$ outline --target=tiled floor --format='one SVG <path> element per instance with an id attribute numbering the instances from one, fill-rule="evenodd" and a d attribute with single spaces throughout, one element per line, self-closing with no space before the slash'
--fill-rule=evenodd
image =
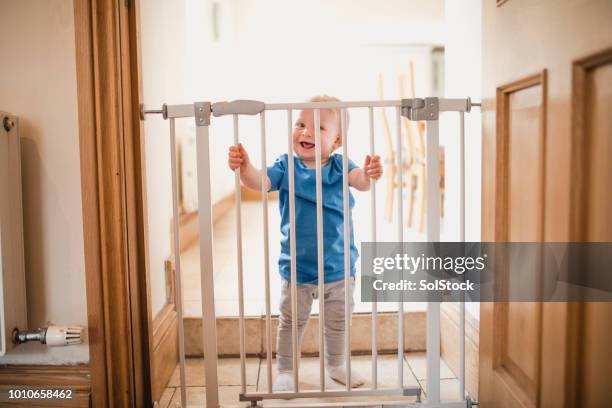
<path id="1" fill-rule="evenodd" d="M 265 303 L 263 239 L 262 210 L 261 202 L 247 201 L 242 204 L 243 235 L 244 295 L 246 316 L 260 316 L 265 313 Z M 234 211 L 230 211 L 214 225 L 214 255 L 215 305 L 217 316 L 238 316 L 238 295 L 236 253 L 236 228 Z M 202 315 L 201 306 L 201 292 L 199 260 L 199 242 L 196 241 L 181 254 L 184 317 L 198 317 Z M 269 206 L 269 252 L 271 303 L 272 314 L 277 314 L 280 295 L 280 278 L 277 268 L 277 261 L 280 243 L 279 214 L 276 202 L 272 201 Z M 356 244 L 359 248 L 362 237 L 365 242 L 369 236 L 369 222 L 360 223 L 355 221 L 355 234 Z M 395 227 L 385 222 L 379 222 L 378 239 L 391 240 L 395 239 Z M 370 312 L 372 303 L 360 302 L 360 280 L 357 278 L 355 290 L 355 312 Z M 398 310 L 395 302 L 379 303 L 378 310 L 381 312 Z M 403 306 L 405 311 L 425 310 L 425 303 L 407 303 Z M 353 215 L 354 221 L 370 215 L 365 209 L 356 207 Z M 405 239 L 417 240 L 420 238 L 414 231 L 406 230 Z M 312 307 L 313 312 L 319 309 L 316 300 Z M 359 274 L 360 265 L 358 261 L 356 266 Z"/>
<path id="2" fill-rule="evenodd" d="M 220 359 L 218 372 L 220 402 L 223 407 L 249 406 L 239 402 L 238 397 L 240 390 L 240 359 Z M 204 359 L 188 359 L 186 365 L 187 406 L 204 405 L 206 390 L 204 376 Z M 427 381 L 426 376 L 426 360 L 425 353 L 407 353 L 404 358 L 403 373 L 405 386 L 418 386 L 424 391 L 422 400 L 426 400 Z M 267 365 L 265 359 L 249 358 L 246 362 L 246 376 L 247 392 L 267 391 Z M 387 400 L 395 400 L 414 401 L 414 397 L 374 397 L 348 398 L 321 399 L 265 400 L 264 407 L 274 406 L 293 407 L 315 402 L 361 402 Z M 378 361 L 378 376 L 379 388 L 395 388 L 397 383 L 397 359 L 395 355 L 380 355 Z M 319 358 L 302 358 L 300 364 L 300 389 L 305 390 L 314 390 L 319 388 Z M 458 401 L 458 380 L 445 362 L 441 360 L 440 369 L 440 379 L 441 401 Z M 159 402 L 159 408 L 180 407 L 180 389 L 179 370 L 177 366 L 169 383 Z M 368 380 L 363 388 L 371 388 L 371 356 L 354 356 L 351 361 L 353 371 L 358 372 Z M 326 377 L 326 388 L 331 389 L 344 389 L 341 385 Z M 273 380 L 276 376 L 275 363 L 272 369 Z"/>

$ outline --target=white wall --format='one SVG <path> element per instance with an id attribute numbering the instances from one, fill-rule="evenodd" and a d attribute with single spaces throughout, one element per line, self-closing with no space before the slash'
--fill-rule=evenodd
<path id="1" fill-rule="evenodd" d="M 482 0 L 446 0 L 445 5 L 446 31 L 445 49 L 446 53 L 445 70 L 446 97 L 471 97 L 474 102 L 481 101 L 481 8 Z M 465 115 L 465 151 L 466 209 L 465 232 L 466 241 L 481 241 L 481 116 L 479 108 L 475 108 L 472 112 Z M 446 155 L 447 171 L 445 214 L 449 214 L 445 225 L 448 240 L 458 240 L 459 218 L 459 208 L 452 204 L 458 202 L 459 165 L 458 158 L 458 115 L 447 114 L 441 121 L 442 138 L 449 152 L 456 152 Z M 479 317 L 479 303 L 468 303 L 467 307 L 472 315 Z"/>
<path id="2" fill-rule="evenodd" d="M 2 61 L 0 65 L 0 109 L 13 112 L 20 117 L 22 144 L 22 182 L 24 214 L 24 231 L 29 327 L 35 328 L 49 323 L 87 325 L 87 314 L 84 257 L 76 82 L 74 14 L 72 1 L 4 0 L 0 14 L 0 37 L 2 41 Z M 38 364 L 88 361 L 87 345 L 58 351 L 39 347 L 29 348 L 35 355 L 26 362 Z M 9 353 L 0 362 L 24 363 L 26 359 L 12 360 Z"/>
<path id="3" fill-rule="evenodd" d="M 443 1 L 411 0 L 392 0 L 373 2 L 366 0 L 336 0 L 332 2 L 323 0 L 222 0 L 216 1 L 185 0 L 188 12 L 189 42 L 188 58 L 191 69 L 190 99 L 224 100 L 252 98 L 267 101 L 301 101 L 311 96 L 322 93 L 332 94 L 343 99 L 376 98 L 376 80 L 379 70 L 389 74 L 400 66 L 405 70 L 407 60 L 414 59 L 417 78 L 417 94 L 424 95 L 429 91 L 430 76 L 429 53 L 432 44 L 442 44 L 444 40 Z M 227 169 L 225 161 L 227 146 L 232 142 L 231 119 L 216 118 L 211 127 L 213 160 L 212 165 L 213 197 L 217 199 L 233 192 L 233 175 Z M 269 161 L 283 151 L 286 118 L 269 114 Z M 258 128 L 257 122 L 241 118 L 241 135 L 255 163 L 259 163 Z M 218 9 L 219 39 L 212 38 L 213 6 L 216 2 Z M 385 97 L 397 97 L 395 72 L 387 77 L 387 87 L 394 89 Z"/>
<path id="4" fill-rule="evenodd" d="M 186 77 L 185 30 L 185 13 L 183 1 L 148 0 L 140 1 L 141 51 L 143 100 L 146 105 L 157 109 L 164 103 L 171 104 L 188 103 L 184 91 L 187 85 Z M 158 115 L 149 115 L 144 123 L 147 202 L 149 275 L 151 283 L 151 301 L 153 318 L 159 312 L 166 302 L 166 287 L 164 263 L 171 255 L 170 233 L 171 229 L 172 211 L 169 124 Z M 177 133 L 181 133 L 186 121 L 177 122 Z"/>
<path id="5" fill-rule="evenodd" d="M 254 2 L 250 0 L 233 0 L 234 10 L 235 26 L 239 39 L 253 43 L 264 40 L 267 45 L 285 44 L 293 46 L 299 45 L 308 48 L 312 45 L 325 45 L 324 42 L 335 42 L 339 48 L 344 44 L 374 44 L 378 43 L 415 44 L 428 44 L 441 40 L 441 33 L 437 33 L 435 28 L 443 21 L 444 5 L 441 0 L 388 0 L 373 2 L 369 0 L 261 0 Z M 287 52 L 286 57 L 291 59 L 293 54 Z"/>

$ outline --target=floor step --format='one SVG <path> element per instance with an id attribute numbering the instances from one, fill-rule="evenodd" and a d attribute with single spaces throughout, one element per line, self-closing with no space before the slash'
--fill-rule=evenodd
<path id="1" fill-rule="evenodd" d="M 424 351 L 426 344 L 426 313 L 421 311 L 404 312 L 404 351 Z M 239 317 L 218 317 L 217 323 L 218 355 L 226 357 L 234 357 L 240 355 L 239 340 Z M 247 355 L 263 357 L 266 351 L 266 323 L 265 316 L 251 316 L 245 318 L 245 350 Z M 371 329 L 372 319 L 370 313 L 353 314 L 351 333 L 351 349 L 354 354 L 370 354 L 372 349 L 371 344 Z M 397 352 L 397 313 L 387 312 L 378 314 L 377 335 L 378 349 L 380 353 Z M 190 357 L 201 357 L 203 353 L 202 318 L 184 317 L 185 345 L 186 355 Z M 302 344 L 302 354 L 307 355 L 317 355 L 319 349 L 318 340 L 318 315 L 313 315 L 307 324 Z M 278 317 L 273 317 L 271 321 L 272 325 L 272 351 L 276 352 L 276 333 L 278 325 Z"/>

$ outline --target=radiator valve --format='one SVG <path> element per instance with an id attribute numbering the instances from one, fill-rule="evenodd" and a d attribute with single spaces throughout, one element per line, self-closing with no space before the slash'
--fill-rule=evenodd
<path id="1" fill-rule="evenodd" d="M 20 331 L 15 329 L 13 333 L 13 341 L 18 344 L 24 343 L 32 341 L 37 341 L 50 347 L 59 346 L 67 346 L 82 343 L 82 327 L 74 326 L 61 326 L 53 325 L 47 327 L 31 330 Z"/>

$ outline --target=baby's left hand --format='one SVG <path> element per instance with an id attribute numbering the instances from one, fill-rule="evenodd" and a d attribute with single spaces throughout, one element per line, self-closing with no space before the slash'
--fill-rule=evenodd
<path id="1" fill-rule="evenodd" d="M 381 163 L 380 156 L 376 155 L 371 156 L 367 155 L 365 159 L 364 165 L 363 167 L 366 177 L 377 180 L 382 176 L 383 172 L 383 168 Z"/>

